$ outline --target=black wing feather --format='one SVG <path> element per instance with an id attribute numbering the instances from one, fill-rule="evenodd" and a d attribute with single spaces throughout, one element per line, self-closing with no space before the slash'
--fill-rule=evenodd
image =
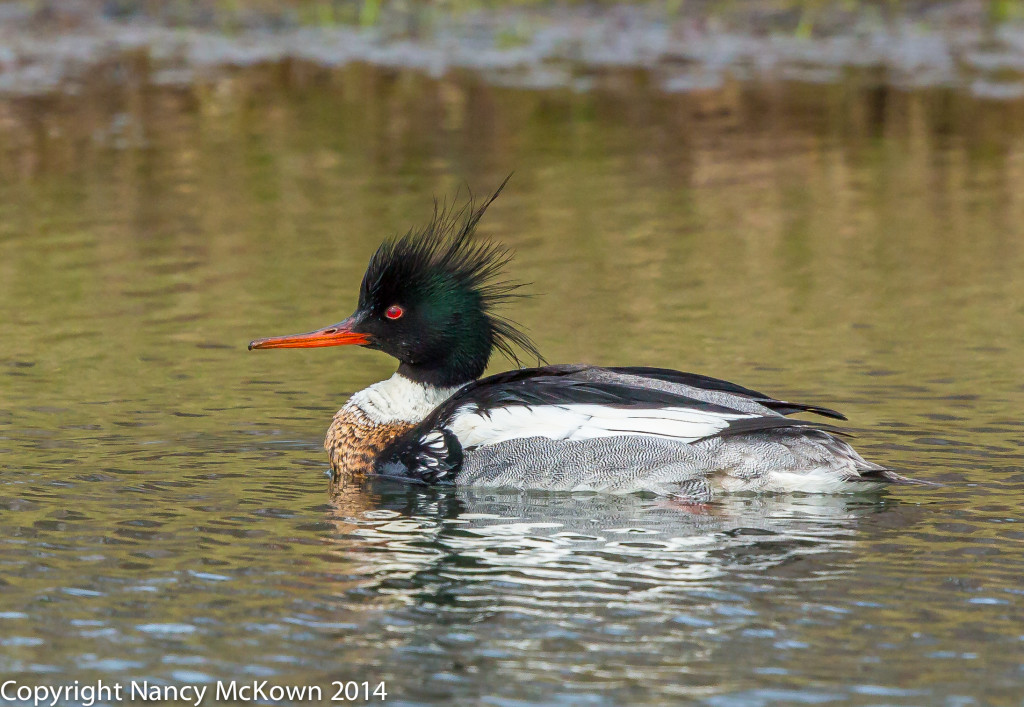
<path id="1" fill-rule="evenodd" d="M 615 367 L 607 369 L 614 372 L 659 380 L 666 382 L 686 385 L 706 390 L 727 393 L 747 398 L 783 415 L 788 415 L 800 412 L 807 412 L 839 420 L 847 420 L 846 416 L 835 410 L 820 406 L 777 400 L 763 393 L 723 380 L 704 375 L 684 372 L 668 369 L 649 367 Z"/>
<path id="2" fill-rule="evenodd" d="M 701 439 L 709 439 L 717 437 L 727 437 L 742 434 L 762 432 L 777 429 L 806 429 L 822 431 L 835 435 L 853 437 L 852 433 L 829 424 L 819 422 L 781 417 L 750 417 L 730 421 L 727 427 L 716 433 Z"/>

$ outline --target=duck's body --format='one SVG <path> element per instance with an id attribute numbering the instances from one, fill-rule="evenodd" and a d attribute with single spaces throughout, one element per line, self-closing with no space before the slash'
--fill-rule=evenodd
<path id="1" fill-rule="evenodd" d="M 860 491 L 887 483 L 914 483 L 909 479 L 862 458 L 831 425 L 785 417 L 796 412 L 810 412 L 838 419 L 846 418 L 830 409 L 781 401 L 726 381 L 672 370 L 645 368 L 603 368 L 581 365 L 525 368 L 480 379 L 493 347 L 512 354 L 512 343 L 536 355 L 536 349 L 511 323 L 492 314 L 491 306 L 508 297 L 516 285 L 491 281 L 509 259 L 504 250 L 472 240 L 472 231 L 490 200 L 482 208 L 455 215 L 440 212 L 426 230 L 382 246 L 374 256 L 363 281 L 357 313 L 337 325 L 307 334 L 254 341 L 249 348 L 279 348 L 356 344 L 384 350 L 402 361 L 397 374 L 353 395 L 333 419 L 325 443 L 336 482 L 378 474 L 414 482 L 572 491 L 649 492 L 705 502 L 721 491 L 810 492 Z"/>
<path id="2" fill-rule="evenodd" d="M 560 491 L 649 492 L 705 502 L 719 492 L 826 492 L 867 489 L 904 478 L 864 459 L 827 425 L 786 417 L 783 413 L 806 411 L 841 418 L 835 411 L 779 401 L 724 381 L 670 370 L 642 368 L 622 369 L 576 365 L 523 369 L 488 377 L 454 390 L 413 383 L 400 374 L 356 394 L 336 416 L 325 441 L 335 478 L 376 474 L 416 482 Z"/>

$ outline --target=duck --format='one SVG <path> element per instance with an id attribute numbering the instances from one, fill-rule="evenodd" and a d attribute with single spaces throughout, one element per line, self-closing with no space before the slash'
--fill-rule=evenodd
<path id="1" fill-rule="evenodd" d="M 252 340 L 249 350 L 355 345 L 387 353 L 399 362 L 394 375 L 353 394 L 333 418 L 323 444 L 330 460 L 332 487 L 343 488 L 375 476 L 416 484 L 492 487 L 519 490 L 652 494 L 701 505 L 727 493 L 827 493 L 872 491 L 889 485 L 923 483 L 865 459 L 846 441 L 847 431 L 823 420 L 790 417 L 797 412 L 846 421 L 845 415 L 826 407 L 784 401 L 728 381 L 672 369 L 640 366 L 608 367 L 584 364 L 549 365 L 524 330 L 498 310 L 522 295 L 522 284 L 504 275 L 513 257 L 510 249 L 476 234 L 478 223 L 505 186 L 504 182 L 487 200 L 458 207 L 434 203 L 433 216 L 425 226 L 382 243 L 373 254 L 363 276 L 354 313 L 343 321 L 311 332 Z M 484 377 L 494 352 L 503 353 L 516 368 Z M 524 366 L 524 357 L 538 365 Z"/>

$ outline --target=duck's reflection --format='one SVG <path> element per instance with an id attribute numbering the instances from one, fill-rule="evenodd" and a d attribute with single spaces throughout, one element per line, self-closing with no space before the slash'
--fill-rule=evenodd
<path id="1" fill-rule="evenodd" d="M 580 599 L 588 588 L 606 602 L 617 594 L 636 602 L 638 590 L 653 589 L 659 594 L 732 575 L 751 576 L 801 559 L 801 571 L 818 578 L 842 571 L 859 522 L 894 505 L 895 501 L 880 501 L 877 497 L 817 496 L 732 497 L 706 506 L 684 506 L 664 500 L 631 496 L 592 495 L 413 487 L 384 480 L 333 496 L 332 521 L 340 532 L 332 539 L 333 551 L 361 565 L 363 576 L 383 583 L 409 601 L 443 602 L 444 587 L 467 594 L 537 601 L 560 587 Z M 828 557 L 827 562 L 812 562 L 816 556 Z"/>
<path id="2" fill-rule="evenodd" d="M 532 493 L 429 488 L 377 482 L 338 497 L 330 514 L 338 531 L 330 538 L 331 552 L 357 586 L 331 591 L 350 614 L 360 617 L 360 634 L 374 637 L 360 644 L 360 661 L 400 668 L 410 690 L 426 691 L 441 701 L 481 685 L 509 685 L 517 695 L 529 697 L 538 681 L 554 674 L 569 695 L 596 689 L 647 690 L 657 683 L 689 702 L 730 680 L 733 666 L 761 664 L 764 656 L 802 643 L 801 622 L 821 620 L 822 610 L 845 612 L 846 608 L 818 605 L 831 602 L 832 588 L 855 578 L 860 544 L 881 528 L 914 521 L 916 507 L 881 498 L 841 496 L 728 498 L 705 507 L 683 508 L 660 499 L 627 496 Z M 350 649 L 354 637 L 339 638 L 339 651 Z M 533 697 L 538 704 L 549 702 L 541 689 Z"/>

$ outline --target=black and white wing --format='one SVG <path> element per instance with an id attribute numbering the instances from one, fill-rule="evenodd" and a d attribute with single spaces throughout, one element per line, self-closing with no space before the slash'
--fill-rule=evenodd
<path id="1" fill-rule="evenodd" d="M 815 413 L 822 416 L 844 421 L 848 418 L 838 411 L 821 406 L 777 400 L 766 395 L 731 382 L 703 375 L 678 371 L 670 369 L 647 367 L 613 367 L 611 368 L 592 368 L 588 370 L 615 374 L 613 375 L 637 377 L 653 381 L 660 381 L 671 385 L 696 389 L 715 395 L 733 396 L 749 400 L 782 415 L 788 415 L 801 412 Z"/>
<path id="2" fill-rule="evenodd" d="M 513 371 L 482 379 L 461 389 L 383 453 L 377 468 L 381 474 L 415 479 L 429 483 L 452 481 L 461 467 L 464 452 L 517 439 L 540 438 L 550 440 L 578 441 L 621 436 L 643 436 L 689 443 L 712 437 L 782 428 L 805 427 L 834 430 L 826 425 L 786 418 L 765 403 L 775 403 L 798 410 L 819 410 L 774 400 L 759 393 L 715 379 L 659 369 L 605 369 L 581 366 L 555 366 Z M 712 403 L 699 390 L 713 390 Z M 645 379 L 668 384 L 644 384 Z"/>

